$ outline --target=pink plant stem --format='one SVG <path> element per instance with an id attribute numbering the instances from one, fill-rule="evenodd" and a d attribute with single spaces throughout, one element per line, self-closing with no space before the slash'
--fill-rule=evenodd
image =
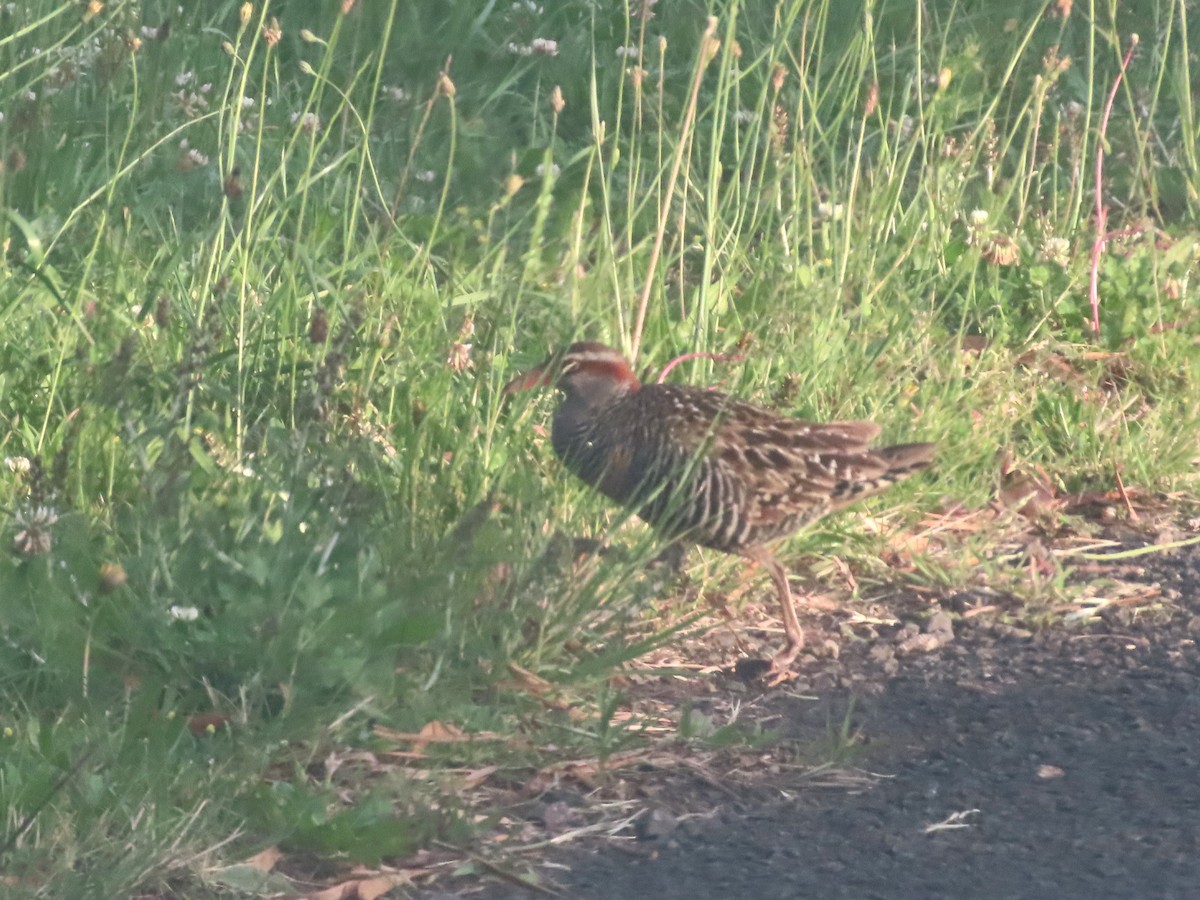
<path id="1" fill-rule="evenodd" d="M 663 383 L 672 369 L 681 363 L 695 359 L 708 359 L 720 361 L 742 361 L 745 356 L 702 352 L 692 352 L 675 358 L 662 369 L 656 383 Z"/>
<path id="2" fill-rule="evenodd" d="M 1090 266 L 1089 296 L 1092 312 L 1092 332 L 1097 335 L 1100 329 L 1099 318 L 1098 272 L 1100 258 L 1106 243 L 1107 208 L 1103 201 L 1103 176 L 1104 146 L 1108 124 L 1115 97 L 1140 37 L 1136 33 L 1131 36 L 1130 45 L 1107 98 L 1100 125 L 1096 157 L 1095 186 L 1096 215 L 1095 220 L 1095 237 L 1092 248 Z"/>

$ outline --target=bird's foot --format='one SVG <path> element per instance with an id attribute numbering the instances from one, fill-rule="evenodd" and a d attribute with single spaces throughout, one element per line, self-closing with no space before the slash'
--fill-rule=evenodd
<path id="1" fill-rule="evenodd" d="M 771 661 L 770 667 L 764 676 L 768 686 L 773 687 L 796 678 L 796 674 L 792 667 L 797 656 L 803 648 L 803 641 L 790 641 Z"/>
<path id="2" fill-rule="evenodd" d="M 662 550 L 650 561 L 650 565 L 658 565 L 665 566 L 672 575 L 678 575 L 683 571 L 687 553 L 687 547 L 677 542 L 668 545 Z"/>
<path id="3" fill-rule="evenodd" d="M 795 680 L 798 674 L 790 668 L 784 669 L 775 669 L 773 666 L 764 676 L 764 682 L 767 687 L 776 687 L 782 684 Z"/>
<path id="4" fill-rule="evenodd" d="M 768 686 L 772 687 L 795 679 L 798 675 L 793 669 L 793 664 L 803 647 L 803 642 L 790 643 L 770 660 L 759 658 L 745 658 L 738 660 L 734 667 L 735 674 L 744 681 L 763 681 Z"/>

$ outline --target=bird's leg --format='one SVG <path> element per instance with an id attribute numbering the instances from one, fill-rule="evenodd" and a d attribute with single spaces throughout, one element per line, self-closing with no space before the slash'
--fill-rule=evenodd
<path id="1" fill-rule="evenodd" d="M 768 570 L 777 589 L 786 639 L 785 647 L 772 659 L 771 669 L 776 673 L 786 673 L 804 645 L 804 634 L 797 615 L 792 597 L 786 569 L 767 548 L 759 546 L 744 549 L 740 552 L 745 557 L 761 564 Z"/>
<path id="2" fill-rule="evenodd" d="M 688 547 L 679 541 L 673 541 L 664 548 L 651 560 L 651 564 L 665 565 L 668 569 L 672 576 L 678 576 L 683 573 Z"/>

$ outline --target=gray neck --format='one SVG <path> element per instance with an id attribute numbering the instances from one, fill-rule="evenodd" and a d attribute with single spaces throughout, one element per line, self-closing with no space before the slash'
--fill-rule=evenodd
<path id="1" fill-rule="evenodd" d="M 559 386 L 566 396 L 555 413 L 552 428 L 552 444 L 560 458 L 574 457 L 576 462 L 594 448 L 594 441 L 605 437 L 595 432 L 597 417 L 602 411 L 630 393 L 631 386 L 604 373 L 573 372 L 561 381 Z"/>

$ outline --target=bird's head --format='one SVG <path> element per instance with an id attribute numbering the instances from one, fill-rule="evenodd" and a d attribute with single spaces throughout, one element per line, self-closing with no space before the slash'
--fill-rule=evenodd
<path id="1" fill-rule="evenodd" d="M 578 401 L 587 406 L 599 405 L 640 388 L 640 383 L 626 359 L 618 350 L 597 342 L 576 342 L 560 352 L 552 354 L 540 365 L 516 377 L 505 386 L 503 393 L 507 395 L 529 389 L 552 386 L 564 392 L 568 401 Z"/>

